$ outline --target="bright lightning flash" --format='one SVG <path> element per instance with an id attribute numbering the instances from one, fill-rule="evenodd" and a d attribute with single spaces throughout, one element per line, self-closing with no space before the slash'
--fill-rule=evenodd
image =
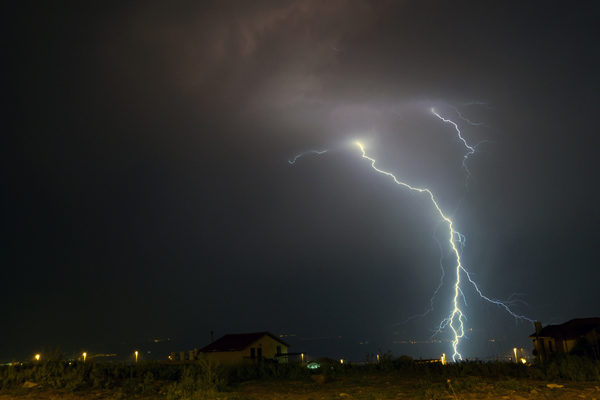
<path id="1" fill-rule="evenodd" d="M 443 213 L 432 192 L 428 189 L 414 187 L 397 179 L 392 173 L 380 169 L 375 166 L 376 160 L 366 155 L 364 147 L 360 142 L 355 142 L 362 152 L 362 157 L 370 161 L 372 168 L 379 173 L 392 178 L 395 183 L 408 189 L 421 193 L 426 193 L 429 197 L 439 215 L 448 226 L 449 232 L 449 245 L 456 258 L 456 278 L 454 288 L 453 309 L 449 316 L 445 319 L 446 323 L 445 325 L 449 326 L 453 333 L 454 337 L 452 341 L 453 353 L 452 357 L 453 361 L 462 360 L 462 355 L 458 352 L 458 347 L 460 340 L 464 335 L 463 313 L 459 306 L 459 296 L 461 292 L 460 287 L 460 271 L 462 268 L 460 253 L 454 238 L 461 236 L 453 227 L 453 221 Z"/>
<path id="2" fill-rule="evenodd" d="M 455 271 L 454 294 L 452 300 L 452 309 L 450 313 L 440 324 L 439 331 L 447 327 L 452 331 L 453 337 L 452 341 L 453 353 L 452 357 L 453 361 L 462 360 L 462 356 L 458 349 L 460 341 L 465 336 L 464 323 L 464 314 L 459 304 L 459 298 L 465 299 L 461 286 L 461 271 L 464 272 L 468 280 L 474 287 L 478 294 L 484 299 L 503 308 L 515 318 L 530 320 L 531 319 L 513 313 L 506 304 L 498 300 L 491 299 L 483 295 L 480 289 L 472 279 L 469 273 L 462 264 L 460 247 L 461 250 L 464 245 L 464 236 L 459 232 L 454 229 L 453 222 L 441 209 L 432 192 L 426 188 L 415 187 L 399 180 L 391 173 L 380 169 L 375 166 L 376 160 L 368 156 L 362 143 L 357 141 L 356 144 L 360 149 L 363 158 L 368 160 L 375 171 L 391 178 L 397 184 L 415 192 L 424 193 L 428 196 L 438 214 L 448 227 L 448 243 L 456 261 Z M 441 119 L 454 125 L 459 133 L 459 136 L 468 148 L 473 150 L 460 135 L 458 128 L 452 121 L 446 120 L 436 114 Z M 435 110 L 431 110 L 435 115 Z"/>

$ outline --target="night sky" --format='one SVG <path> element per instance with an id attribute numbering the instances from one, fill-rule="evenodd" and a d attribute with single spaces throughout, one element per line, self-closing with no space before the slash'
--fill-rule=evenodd
<path id="1" fill-rule="evenodd" d="M 23 3 L 2 6 L 4 37 L 0 276 L 2 296 L 0 360 L 23 359 L 40 350 L 60 348 L 66 354 L 82 351 L 126 354 L 138 347 L 154 358 L 208 344 L 211 335 L 259 331 L 285 334 L 294 351 L 359 360 L 379 350 L 428 358 L 451 352 L 447 330 L 436 336 L 442 343 L 402 344 L 407 340 L 428 341 L 442 318 L 450 311 L 452 259 L 444 249 L 446 276 L 430 314 L 406 320 L 425 311 L 440 280 L 440 252 L 434 236 L 447 241 L 443 226 L 426 197 L 407 191 L 371 169 L 352 142 L 359 139 L 381 168 L 416 186 L 429 187 L 467 241 L 462 260 L 488 297 L 511 300 L 514 311 L 545 324 L 600 315 L 598 248 L 600 191 L 598 187 L 599 17 L 595 2 L 547 2 L 301 1 L 113 2 Z M 460 346 L 464 357 L 484 359 L 503 355 L 516 346 L 530 349 L 533 326 L 480 299 L 464 285 L 467 338 Z M 467 163 L 472 175 L 466 186 L 462 162 L 465 149 L 453 129 L 430 113 L 431 107 L 458 124 L 469 143 L 481 143 Z M 287 161 L 300 152 L 324 149 L 329 153 L 302 157 L 292 166 Z M 172 339 L 158 350 L 153 339 Z"/>

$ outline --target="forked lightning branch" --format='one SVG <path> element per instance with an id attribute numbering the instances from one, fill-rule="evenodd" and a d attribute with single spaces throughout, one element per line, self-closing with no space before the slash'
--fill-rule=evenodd
<path id="1" fill-rule="evenodd" d="M 505 302 L 490 298 L 484 295 L 463 264 L 461 257 L 461 251 L 464 244 L 464 236 L 454 228 L 454 222 L 443 211 L 431 190 L 427 188 L 415 187 L 399 179 L 392 173 L 381 169 L 376 166 L 376 160 L 368 155 L 364 145 L 358 141 L 354 143 L 360 151 L 362 158 L 367 160 L 374 171 L 391 179 L 396 184 L 406 189 L 423 194 L 431 203 L 435 212 L 447 227 L 447 240 L 448 246 L 455 260 L 452 296 L 450 303 L 450 311 L 440 323 L 437 331 L 440 332 L 446 329 L 450 330 L 452 337 L 452 361 L 462 360 L 462 356 L 459 350 L 460 341 L 465 335 L 464 319 L 465 315 L 461 305 L 461 300 L 464 296 L 461 277 L 465 278 L 468 283 L 472 285 L 476 293 L 484 300 L 500 307 L 516 319 L 532 320 L 522 315 L 514 313 Z M 431 113 L 444 122 L 451 125 L 457 133 L 458 138 L 464 145 L 467 151 L 463 158 L 463 168 L 469 177 L 470 172 L 466 164 L 469 157 L 475 153 L 475 147 L 471 146 L 464 138 L 458 126 L 455 122 L 443 117 L 432 108 Z M 311 150 L 297 155 L 288 163 L 293 164 L 301 157 L 308 154 L 314 154 L 321 155 L 328 150 Z"/>

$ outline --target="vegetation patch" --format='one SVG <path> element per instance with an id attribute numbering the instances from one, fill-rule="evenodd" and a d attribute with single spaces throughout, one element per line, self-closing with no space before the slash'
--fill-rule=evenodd
<path id="1" fill-rule="evenodd" d="M 519 396 L 529 398 L 547 392 L 555 399 L 567 393 L 573 395 L 572 390 L 598 390 L 595 397 L 600 399 L 600 361 L 580 356 L 564 356 L 541 365 L 525 365 L 500 362 L 465 362 L 443 365 L 436 363 L 423 363 L 405 358 L 385 358 L 382 362 L 357 365 L 350 363 L 322 362 L 319 369 L 310 369 L 300 364 L 257 363 L 226 366 L 204 359 L 184 364 L 160 362 L 120 363 L 79 362 L 50 359 L 40 362 L 0 367 L 0 393 L 13 398 L 23 396 L 30 397 L 36 393 L 57 393 L 58 398 L 86 398 L 93 393 L 94 397 L 121 399 L 129 398 L 183 400 L 208 399 L 258 399 L 279 398 L 299 399 L 319 398 L 377 399 L 394 398 L 452 399 L 485 398 L 491 396 Z"/>

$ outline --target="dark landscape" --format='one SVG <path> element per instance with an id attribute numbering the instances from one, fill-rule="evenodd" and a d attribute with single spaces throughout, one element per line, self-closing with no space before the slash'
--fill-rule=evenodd
<path id="1" fill-rule="evenodd" d="M 145 399 L 149 400 L 250 399 L 516 399 L 600 399 L 600 263 L 600 199 L 598 141 L 600 130 L 600 5 L 599 1 L 509 0 L 173 0 L 65 1 L 15 0 L 2 3 L 2 73 L 0 215 L 0 399 Z"/>
<path id="2" fill-rule="evenodd" d="M 2 381 L 1 399 L 129 399 L 298 399 L 474 399 L 600 399 L 600 362 L 573 356 L 558 359 L 543 366 L 522 365 L 496 362 L 467 362 L 449 365 L 418 362 L 407 357 L 393 358 L 388 356 L 376 364 L 360 365 L 341 365 L 332 361 L 321 362 L 319 370 L 311 370 L 301 365 L 254 364 L 229 367 L 202 361 L 186 365 L 150 362 L 134 365 L 118 364 L 47 362 L 43 364 L 2 367 L 0 374 Z"/>

